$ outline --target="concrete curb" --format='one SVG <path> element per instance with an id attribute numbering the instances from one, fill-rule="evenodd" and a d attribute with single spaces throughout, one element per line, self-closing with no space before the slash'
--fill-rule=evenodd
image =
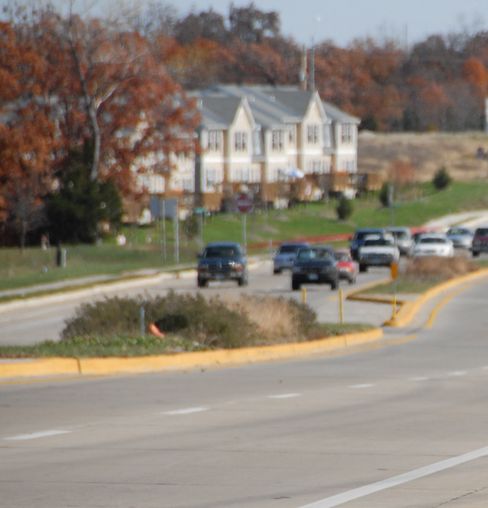
<path id="1" fill-rule="evenodd" d="M 39 376 L 64 375 L 100 375 L 133 374 L 189 369 L 228 366 L 240 364 L 260 362 L 293 358 L 315 354 L 324 354 L 343 350 L 377 341 L 383 338 L 383 329 L 377 328 L 369 331 L 353 334 L 349 334 L 306 342 L 273 345 L 269 346 L 224 350 L 185 353 L 169 355 L 149 356 L 130 358 L 54 358 L 22 361 L 0 362 L 0 378 L 19 378 Z"/>
<path id="2" fill-rule="evenodd" d="M 438 285 L 421 294 L 418 298 L 412 301 L 401 302 L 397 301 L 401 306 L 399 311 L 389 320 L 384 323 L 383 326 L 398 327 L 403 327 L 408 325 L 415 317 L 423 305 L 444 291 L 483 277 L 488 276 L 488 269 L 482 269 L 467 275 L 461 276 Z M 393 302 L 391 299 L 389 303 Z"/>

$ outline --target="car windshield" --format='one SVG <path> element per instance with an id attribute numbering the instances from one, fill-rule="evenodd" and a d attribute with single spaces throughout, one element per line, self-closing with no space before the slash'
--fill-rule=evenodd
<path id="1" fill-rule="evenodd" d="M 301 249 L 298 254 L 298 258 L 300 261 L 313 260 L 325 260 L 332 261 L 331 254 L 329 250 L 323 249 Z"/>
<path id="2" fill-rule="evenodd" d="M 363 240 L 366 236 L 374 234 L 374 231 L 363 231 L 361 232 L 356 232 L 355 235 L 355 239 L 358 240 Z"/>
<path id="3" fill-rule="evenodd" d="M 450 235 L 470 235 L 471 233 L 469 230 L 461 228 L 453 228 L 449 230 L 447 234 Z"/>
<path id="4" fill-rule="evenodd" d="M 279 248 L 278 253 L 281 254 L 296 253 L 299 249 L 303 248 L 303 246 L 297 245 L 283 245 Z"/>
<path id="5" fill-rule="evenodd" d="M 446 243 L 446 240 L 442 238 L 434 237 L 423 237 L 425 238 L 420 238 L 419 242 L 422 244 L 441 244 Z"/>
<path id="6" fill-rule="evenodd" d="M 488 228 L 480 228 L 476 230 L 476 235 L 481 236 L 488 236 Z"/>
<path id="7" fill-rule="evenodd" d="M 230 246 L 216 246 L 214 247 L 207 247 L 204 253 L 203 257 L 208 258 L 227 258 L 239 256 L 239 252 L 237 248 Z"/>
<path id="8" fill-rule="evenodd" d="M 350 259 L 350 257 L 348 253 L 344 252 L 336 252 L 335 251 L 334 256 L 337 261 L 349 261 Z"/>
<path id="9" fill-rule="evenodd" d="M 408 237 L 408 236 L 407 232 L 403 231 L 390 231 L 391 234 L 397 239 L 407 239 Z"/>
<path id="10" fill-rule="evenodd" d="M 366 239 L 364 243 L 364 246 L 389 246 L 393 245 L 393 243 L 390 239 L 386 238 L 379 238 L 377 239 Z"/>

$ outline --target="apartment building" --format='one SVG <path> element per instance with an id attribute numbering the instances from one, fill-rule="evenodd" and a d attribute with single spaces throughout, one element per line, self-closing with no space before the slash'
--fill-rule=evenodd
<path id="1" fill-rule="evenodd" d="M 331 175 L 354 175 L 357 171 L 357 135 L 359 119 L 345 113 L 329 103 L 322 101 L 318 93 L 290 86 L 258 86 L 219 85 L 191 93 L 196 100 L 201 116 L 201 123 L 197 131 L 201 151 L 197 154 L 173 162 L 174 169 L 169 180 L 165 182 L 164 196 L 192 196 L 194 205 L 211 210 L 219 210 L 232 200 L 237 193 L 244 191 L 252 195 L 257 203 L 267 203 L 277 206 L 285 206 L 292 195 L 298 199 L 311 200 L 319 199 L 331 189 Z"/>

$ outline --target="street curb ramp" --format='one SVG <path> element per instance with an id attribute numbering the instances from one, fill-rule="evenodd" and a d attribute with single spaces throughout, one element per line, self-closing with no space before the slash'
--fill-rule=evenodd
<path id="1" fill-rule="evenodd" d="M 363 332 L 332 337 L 311 341 L 268 346 L 221 350 L 183 353 L 168 355 L 149 356 L 125 358 L 114 357 L 102 358 L 54 358 L 27 360 L 14 360 L 10 362 L 0 362 L 0 378 L 19 378 L 39 376 L 74 375 L 101 375 L 134 374 L 202 368 L 223 367 L 242 364 L 294 358 L 311 355 L 332 353 L 377 341 L 383 338 L 383 331 L 381 327 Z"/>

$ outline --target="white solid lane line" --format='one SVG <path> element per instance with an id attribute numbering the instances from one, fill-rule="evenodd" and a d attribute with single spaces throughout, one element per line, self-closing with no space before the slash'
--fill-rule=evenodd
<path id="1" fill-rule="evenodd" d="M 204 407 L 190 407 L 188 408 L 184 408 L 170 411 L 166 411 L 161 413 L 163 415 L 171 415 L 169 416 L 178 415 L 184 415 L 208 411 L 208 408 Z"/>
<path id="2" fill-rule="evenodd" d="M 302 394 L 296 393 L 287 393 L 285 394 L 269 395 L 268 398 L 271 399 L 286 399 L 298 397 Z"/>
<path id="3" fill-rule="evenodd" d="M 390 478 L 332 496 L 316 502 L 302 506 L 301 508 L 332 508 L 353 500 L 384 490 L 394 487 L 449 469 L 480 458 L 488 456 L 488 447 L 484 447 L 468 453 L 428 465 L 394 477 Z"/>
<path id="4" fill-rule="evenodd" d="M 373 384 L 363 383 L 365 384 L 360 384 L 350 385 L 349 388 L 358 389 L 363 389 L 370 388 L 374 386 L 374 384 Z"/>
<path id="5" fill-rule="evenodd" d="M 49 431 L 35 432 L 36 433 L 23 434 L 4 438 L 4 440 L 9 441 L 21 441 L 41 438 L 48 437 L 65 434 L 72 432 L 68 430 L 47 430 Z"/>

